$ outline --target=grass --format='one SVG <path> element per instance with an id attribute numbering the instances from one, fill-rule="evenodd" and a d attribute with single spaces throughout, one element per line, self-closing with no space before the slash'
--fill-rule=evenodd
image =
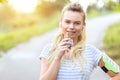
<path id="1" fill-rule="evenodd" d="M 118 22 L 117 22 L 109 26 L 105 33 L 105 35 L 103 39 L 104 47 L 104 49 L 111 58 L 120 65 L 120 21 Z"/>
<path id="2" fill-rule="evenodd" d="M 5 32 L 0 32 L 0 36 L 2 36 L 4 33 Z"/>
<path id="3" fill-rule="evenodd" d="M 56 16 L 54 16 L 56 15 L 52 16 L 48 18 L 46 19 L 48 20 L 44 20 L 43 23 L 38 23 L 35 25 L 31 26 L 21 29 L 14 30 L 11 32 L 3 34 L 0 35 L 0 51 L 4 51 L 4 52 L 9 50 L 10 49 L 14 47 L 18 44 L 26 41 L 35 36 L 40 35 L 44 33 L 53 29 L 54 28 L 56 28 L 58 21 L 57 17 L 58 18 L 57 14 Z"/>

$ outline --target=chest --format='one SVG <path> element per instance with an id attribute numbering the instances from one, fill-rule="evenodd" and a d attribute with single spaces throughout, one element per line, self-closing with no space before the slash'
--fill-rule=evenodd
<path id="1" fill-rule="evenodd" d="M 81 63 L 77 60 L 74 62 L 70 61 L 72 60 L 67 60 L 63 63 L 61 63 L 60 68 L 58 74 L 58 80 L 88 80 L 89 77 L 94 68 L 93 64 L 94 64 L 92 60 L 93 59 L 89 59 L 88 57 L 87 61 L 82 61 L 82 63 Z"/>

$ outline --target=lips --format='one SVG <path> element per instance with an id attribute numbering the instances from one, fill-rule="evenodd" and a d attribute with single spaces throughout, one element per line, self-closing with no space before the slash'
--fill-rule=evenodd
<path id="1" fill-rule="evenodd" d="M 74 31 L 68 31 L 66 32 L 71 34 L 72 33 L 73 34 L 77 32 Z"/>

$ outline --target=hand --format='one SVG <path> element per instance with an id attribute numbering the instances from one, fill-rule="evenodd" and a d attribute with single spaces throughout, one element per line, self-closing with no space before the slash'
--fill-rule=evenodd
<path id="1" fill-rule="evenodd" d="M 120 80 L 120 73 L 110 79 L 111 80 Z"/>
<path id="2" fill-rule="evenodd" d="M 72 39 L 69 38 L 64 38 L 58 45 L 56 51 L 57 55 L 55 56 L 61 59 L 62 57 L 65 53 L 65 52 L 69 52 L 70 51 L 70 47 L 74 44 L 70 41 Z"/>

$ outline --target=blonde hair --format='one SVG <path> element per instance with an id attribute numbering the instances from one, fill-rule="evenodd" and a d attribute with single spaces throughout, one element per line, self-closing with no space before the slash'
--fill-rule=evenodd
<path id="1" fill-rule="evenodd" d="M 86 25 L 85 20 L 86 18 L 85 13 L 82 7 L 79 3 L 70 3 L 64 7 L 62 11 L 61 17 L 63 17 L 64 12 L 66 11 L 70 11 L 82 13 L 81 14 L 83 18 L 83 22 L 84 20 L 83 24 Z"/>
<path id="2" fill-rule="evenodd" d="M 71 48 L 70 54 L 71 56 L 71 60 L 74 61 L 74 59 L 78 59 L 80 64 L 81 66 L 82 64 L 82 63 L 80 59 L 80 57 L 83 57 L 85 59 L 82 53 L 83 53 L 83 50 L 85 46 L 86 42 L 86 31 L 85 26 L 82 31 L 80 33 L 78 37 L 77 44 Z M 53 44 L 51 49 L 49 53 L 49 57 L 48 60 L 49 58 L 49 62 L 50 64 L 56 55 L 55 51 L 56 52 L 57 43 L 58 45 L 64 37 L 64 36 L 60 30 L 59 30 L 55 37 L 53 41 Z M 71 4 L 70 4 L 64 7 L 62 11 L 62 15 L 63 15 L 65 11 L 73 11 L 78 12 L 83 14 L 82 17 L 83 15 L 84 26 L 85 24 L 85 14 L 81 6 L 79 6 L 81 5 L 77 3 L 73 3 Z"/>

